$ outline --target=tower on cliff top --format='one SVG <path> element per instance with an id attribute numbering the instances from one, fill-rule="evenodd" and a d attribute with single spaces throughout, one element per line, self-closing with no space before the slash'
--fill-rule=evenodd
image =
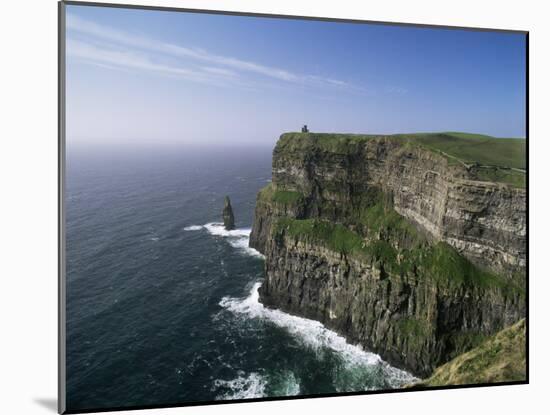
<path id="1" fill-rule="evenodd" d="M 304 125 L 301 130 L 302 133 L 308 133 L 309 131 L 307 127 L 307 125 Z"/>

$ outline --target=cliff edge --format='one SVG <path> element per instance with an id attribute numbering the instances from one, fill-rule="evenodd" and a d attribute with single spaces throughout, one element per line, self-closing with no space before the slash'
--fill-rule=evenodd
<path id="1" fill-rule="evenodd" d="M 250 245 L 264 254 L 266 278 L 259 291 L 263 304 L 317 320 L 378 354 L 393 364 L 405 368 L 422 377 L 428 376 L 437 366 L 478 345 L 490 335 L 520 320 L 525 314 L 526 216 L 525 176 L 521 141 L 451 133 L 415 135 L 377 136 L 338 134 L 288 133 L 281 136 L 273 152 L 272 182 L 258 194 Z"/>

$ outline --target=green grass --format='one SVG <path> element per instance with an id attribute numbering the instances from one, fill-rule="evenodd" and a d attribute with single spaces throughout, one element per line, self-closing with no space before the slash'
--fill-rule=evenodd
<path id="1" fill-rule="evenodd" d="M 283 190 L 276 190 L 272 196 L 272 200 L 277 203 L 286 204 L 294 204 L 302 200 L 303 196 L 300 192 Z"/>
<path id="2" fill-rule="evenodd" d="M 443 152 L 468 164 L 477 163 L 485 165 L 522 169 L 526 169 L 526 140 L 522 139 L 502 138 L 497 138 L 476 134 L 472 134 L 449 132 L 451 133 L 435 133 L 402 135 L 396 136 L 405 138 L 422 145 L 427 148 Z"/>
<path id="3" fill-rule="evenodd" d="M 353 215 L 358 223 L 365 226 L 371 232 L 379 233 L 387 239 L 398 241 L 405 242 L 409 245 L 417 245 L 425 242 L 425 237 L 408 221 L 402 216 L 397 213 L 393 207 L 393 203 L 390 197 L 377 188 L 370 188 L 364 195 Z"/>
<path id="4" fill-rule="evenodd" d="M 497 167 L 490 167 L 488 168 L 476 168 L 476 174 L 477 178 L 482 181 L 489 181 L 496 182 L 507 183 L 515 187 L 522 188 L 526 188 L 526 177 L 525 173 L 520 172 L 513 170 L 502 169 Z"/>
<path id="5" fill-rule="evenodd" d="M 281 189 L 277 188 L 270 182 L 268 185 L 261 189 L 258 195 L 259 200 L 268 202 L 272 202 L 285 205 L 294 205 L 302 201 L 304 197 L 302 193 L 295 191 Z"/>
<path id="6" fill-rule="evenodd" d="M 365 244 L 360 236 L 341 225 L 315 219 L 306 219 L 300 220 L 288 218 L 281 218 L 277 220 L 274 230 L 277 233 L 285 233 L 294 238 L 304 239 L 313 242 L 322 242 L 327 248 L 340 253 L 361 255 L 364 249 Z"/>
<path id="7" fill-rule="evenodd" d="M 475 285 L 485 287 L 497 286 L 503 288 L 508 288 L 510 282 L 503 278 L 488 271 L 483 270 L 473 264 L 449 245 L 443 242 L 439 242 L 426 249 L 417 249 L 411 250 L 406 260 L 411 261 L 411 265 L 415 264 L 421 269 L 423 274 L 429 275 L 433 278 L 442 281 L 451 281 L 458 285 Z"/>

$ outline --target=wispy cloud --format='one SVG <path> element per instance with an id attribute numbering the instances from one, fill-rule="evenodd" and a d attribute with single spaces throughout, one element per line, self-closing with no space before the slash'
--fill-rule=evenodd
<path id="1" fill-rule="evenodd" d="M 204 68 L 197 70 L 189 68 L 178 66 L 163 64 L 152 61 L 148 55 L 134 51 L 116 49 L 103 46 L 99 47 L 91 43 L 70 39 L 67 42 L 67 50 L 69 55 L 100 66 L 106 68 L 125 68 L 142 70 L 179 77 L 196 82 L 214 83 L 220 76 L 228 78 L 234 75 L 230 72 L 222 69 L 212 68 Z M 215 79 L 210 74 L 216 75 Z"/>
<path id="2" fill-rule="evenodd" d="M 71 40 L 67 50 L 70 55 L 98 63 L 108 64 L 181 76 L 191 80 L 205 82 L 212 81 L 218 76 L 238 78 L 244 80 L 252 74 L 267 78 L 303 86 L 337 89 L 350 92 L 366 92 L 364 88 L 339 79 L 307 74 L 300 74 L 281 68 L 266 65 L 234 57 L 215 54 L 200 48 L 183 46 L 154 39 L 146 36 L 133 34 L 123 31 L 85 19 L 70 13 L 66 21 L 69 33 L 78 33 L 89 37 L 95 40 L 95 44 L 80 40 Z M 156 55 L 161 54 L 173 58 L 183 58 L 189 64 L 185 67 L 156 63 L 148 54 L 152 53 Z M 107 41 L 109 46 L 99 45 Z"/>

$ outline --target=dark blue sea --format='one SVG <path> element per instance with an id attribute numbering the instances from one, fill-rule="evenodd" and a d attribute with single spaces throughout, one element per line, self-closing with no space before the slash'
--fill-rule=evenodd
<path id="1" fill-rule="evenodd" d="M 257 289 L 263 279 L 263 257 L 247 245 L 257 192 L 270 181 L 271 174 L 271 147 L 259 148 L 129 151 L 76 150 L 68 152 L 66 203 L 67 289 L 67 404 L 69 410 L 172 404 L 190 402 L 369 390 L 395 388 L 414 379 L 410 375 L 388 365 L 377 356 L 349 343 L 319 323 L 265 308 L 258 301 Z M 224 195 L 230 195 L 238 229 L 227 233 L 220 223 Z"/>

